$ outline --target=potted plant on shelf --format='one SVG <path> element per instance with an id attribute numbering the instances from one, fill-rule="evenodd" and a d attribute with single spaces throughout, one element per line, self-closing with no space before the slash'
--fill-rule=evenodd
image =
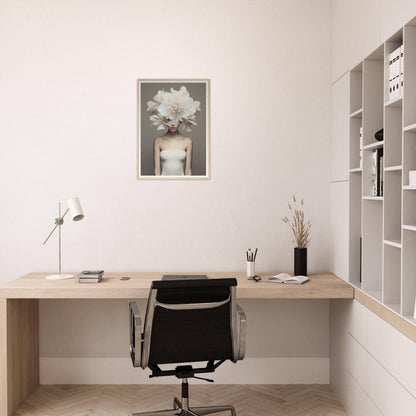
<path id="1" fill-rule="evenodd" d="M 307 248 L 310 243 L 310 236 L 311 224 L 310 220 L 306 221 L 303 209 L 303 198 L 301 199 L 300 206 L 298 208 L 296 199 L 293 195 L 293 204 L 289 203 L 288 206 L 290 211 L 289 215 L 290 219 L 286 216 L 282 218 L 283 222 L 289 225 L 293 233 L 293 237 L 292 241 L 295 245 L 294 252 L 294 275 L 307 275 Z"/>

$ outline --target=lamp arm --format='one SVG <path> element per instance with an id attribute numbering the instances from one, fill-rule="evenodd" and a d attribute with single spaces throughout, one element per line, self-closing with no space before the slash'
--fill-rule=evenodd
<path id="1" fill-rule="evenodd" d="M 55 225 L 54 227 L 47 237 L 43 243 L 44 246 L 46 243 L 52 235 L 56 229 L 59 225 L 63 224 L 63 219 L 68 212 L 69 210 L 69 208 L 67 208 L 67 209 L 62 216 L 55 219 Z"/>

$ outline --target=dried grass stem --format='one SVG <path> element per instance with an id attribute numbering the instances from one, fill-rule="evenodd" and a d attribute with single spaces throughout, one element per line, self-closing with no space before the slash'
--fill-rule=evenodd
<path id="1" fill-rule="evenodd" d="M 310 220 L 306 221 L 303 209 L 303 197 L 301 200 L 301 208 L 297 207 L 297 202 L 295 196 L 293 196 L 293 204 L 288 204 L 289 209 L 291 214 L 290 219 L 286 216 L 282 218 L 283 222 L 289 225 L 292 230 L 294 237 L 293 243 L 295 243 L 297 248 L 305 248 L 309 246 L 310 242 L 310 236 L 311 224 Z"/>

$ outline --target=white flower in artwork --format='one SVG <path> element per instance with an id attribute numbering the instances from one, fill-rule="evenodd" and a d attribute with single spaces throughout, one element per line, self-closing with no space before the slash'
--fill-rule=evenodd
<path id="1" fill-rule="evenodd" d="M 157 115 L 154 115 L 150 116 L 150 120 L 151 120 L 153 125 L 156 126 L 157 126 L 157 130 L 161 130 L 165 129 L 165 122 Z"/>
<path id="2" fill-rule="evenodd" d="M 148 101 L 147 104 L 148 108 L 147 106 L 147 111 L 152 113 L 158 110 L 157 109 L 157 108 L 159 104 L 153 101 Z"/>
<path id="3" fill-rule="evenodd" d="M 182 86 L 178 91 L 171 88 L 170 93 L 160 89 L 153 99 L 155 101 L 147 101 L 147 111 L 151 114 L 150 119 L 153 125 L 157 126 L 157 130 L 161 130 L 166 126 L 166 122 L 170 120 L 175 123 L 177 122 L 181 122 L 185 131 L 191 131 L 191 126 L 198 125 L 195 121 L 195 113 L 200 111 L 200 102 L 193 100 L 185 86 Z"/>
<path id="4" fill-rule="evenodd" d="M 153 97 L 154 101 L 158 103 L 159 105 L 163 100 L 163 98 L 165 94 L 165 91 L 163 90 L 159 90 L 157 94 Z"/>

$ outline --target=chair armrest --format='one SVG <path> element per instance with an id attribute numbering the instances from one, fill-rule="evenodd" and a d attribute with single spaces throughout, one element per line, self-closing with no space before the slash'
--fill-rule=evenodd
<path id="1" fill-rule="evenodd" d="M 245 356 L 246 342 L 246 316 L 244 310 L 237 304 L 236 303 L 237 320 L 238 342 L 238 360 L 242 360 Z"/>
<path id="2" fill-rule="evenodd" d="M 130 312 L 129 317 L 129 327 L 130 349 L 130 354 L 133 366 L 135 367 L 139 367 L 141 366 L 142 332 L 142 324 L 140 314 L 136 302 L 129 302 L 129 309 Z"/>

